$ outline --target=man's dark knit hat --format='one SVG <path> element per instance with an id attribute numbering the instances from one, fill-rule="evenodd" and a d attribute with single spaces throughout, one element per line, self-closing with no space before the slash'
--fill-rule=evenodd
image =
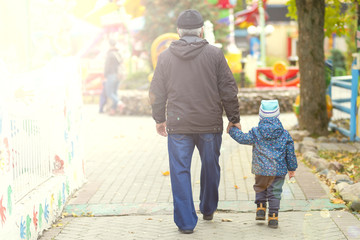
<path id="1" fill-rule="evenodd" d="M 200 13 L 196 10 L 192 9 L 188 9 L 180 13 L 177 20 L 177 27 L 181 29 L 194 29 L 202 27 L 204 23 L 203 19 Z"/>

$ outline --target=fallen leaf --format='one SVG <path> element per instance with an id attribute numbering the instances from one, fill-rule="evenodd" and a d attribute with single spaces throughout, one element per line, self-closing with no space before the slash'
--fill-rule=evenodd
<path id="1" fill-rule="evenodd" d="M 145 220 L 152 220 L 154 219 L 150 217 Z"/>
<path id="2" fill-rule="evenodd" d="M 235 190 L 236 189 L 238 189 L 240 188 L 236 185 L 234 185 Z"/>
<path id="3" fill-rule="evenodd" d="M 94 217 L 95 216 L 91 213 L 93 212 L 88 212 L 87 211 L 86 216 L 90 217 Z"/>
<path id="4" fill-rule="evenodd" d="M 351 164 L 351 165 L 347 167 L 347 169 L 348 171 L 352 171 L 354 168 L 354 164 Z"/>
<path id="5" fill-rule="evenodd" d="M 245 176 L 244 175 L 243 179 L 247 179 L 249 177 Z"/>
<path id="6" fill-rule="evenodd" d="M 222 219 L 222 222 L 232 222 L 232 220 L 230 219 Z"/>
<path id="7" fill-rule="evenodd" d="M 306 213 L 305 216 L 312 216 L 312 214 L 310 213 Z"/>
<path id="8" fill-rule="evenodd" d="M 170 172 L 168 171 L 162 172 L 162 175 L 165 176 L 169 176 L 170 174 Z"/>
<path id="9" fill-rule="evenodd" d="M 336 198 L 332 198 L 331 201 L 332 203 L 337 204 L 345 204 L 345 203 L 342 199 Z"/>

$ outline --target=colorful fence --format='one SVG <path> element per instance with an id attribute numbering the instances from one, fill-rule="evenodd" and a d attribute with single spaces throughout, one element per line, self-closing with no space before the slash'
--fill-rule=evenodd
<path id="1" fill-rule="evenodd" d="M 81 135 L 82 103 L 80 69 L 78 60 L 74 58 L 68 58 L 54 60 L 45 67 L 36 71 L 16 76 L 12 76 L 7 79 L 0 79 L 0 95 L 0 140 L 0 239 L 35 239 L 59 217 L 68 198 L 84 181 L 84 166 Z"/>

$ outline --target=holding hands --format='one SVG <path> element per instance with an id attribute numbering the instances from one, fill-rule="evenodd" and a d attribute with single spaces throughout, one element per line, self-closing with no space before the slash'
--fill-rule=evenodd
<path id="1" fill-rule="evenodd" d="M 229 131 L 231 127 L 235 127 L 239 129 L 240 131 L 241 129 L 241 124 L 239 123 L 235 123 L 229 122 L 227 128 L 226 132 L 229 133 Z"/>

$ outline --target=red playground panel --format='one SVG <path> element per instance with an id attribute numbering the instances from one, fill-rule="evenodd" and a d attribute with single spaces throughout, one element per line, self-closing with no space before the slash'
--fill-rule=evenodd
<path id="1" fill-rule="evenodd" d="M 297 67 L 290 67 L 286 68 L 288 69 L 287 73 L 283 76 L 275 76 L 271 67 L 263 67 L 261 68 L 257 68 L 256 73 L 256 87 L 293 87 L 298 85 L 300 81 L 299 72 L 299 68 Z"/>

